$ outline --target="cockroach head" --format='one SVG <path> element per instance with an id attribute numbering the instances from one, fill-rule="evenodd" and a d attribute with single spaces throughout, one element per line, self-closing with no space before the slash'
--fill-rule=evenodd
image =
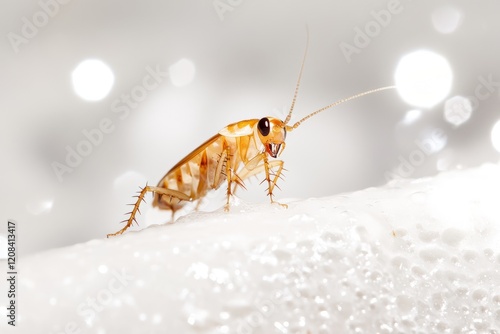
<path id="1" fill-rule="evenodd" d="M 279 119 L 271 117 L 265 117 L 260 119 L 257 125 L 258 135 L 260 140 L 264 146 L 267 153 L 274 158 L 278 157 L 285 148 L 286 126 L 283 121 Z"/>

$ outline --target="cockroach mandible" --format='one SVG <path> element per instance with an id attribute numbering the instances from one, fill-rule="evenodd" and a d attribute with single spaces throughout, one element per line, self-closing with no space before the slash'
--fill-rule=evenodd
<path id="1" fill-rule="evenodd" d="M 395 86 L 382 87 L 354 95 L 337 101 L 309 114 L 292 125 L 288 125 L 295 105 L 308 48 L 306 47 L 289 113 L 284 121 L 274 117 L 244 120 L 228 125 L 189 154 L 168 171 L 156 186 L 147 185 L 140 190 L 135 203 L 128 219 L 124 221 L 126 225 L 116 233 L 108 234 L 108 237 L 123 234 L 136 221 L 135 217 L 147 192 L 154 193 L 153 207 L 171 211 L 173 220 L 175 212 L 184 206 L 185 202 L 200 200 L 206 195 L 208 191 L 218 189 L 223 183 L 227 182 L 227 198 L 224 210 L 229 210 L 231 196 L 239 185 L 244 188 L 243 180 L 265 171 L 265 180 L 268 185 L 267 192 L 270 198 L 271 203 L 275 203 L 273 196 L 273 191 L 282 172 L 284 163 L 282 160 L 270 160 L 278 157 L 284 151 L 286 134 L 294 130 L 306 120 L 325 110 L 347 101 L 366 95 L 384 90 L 395 88 Z"/>

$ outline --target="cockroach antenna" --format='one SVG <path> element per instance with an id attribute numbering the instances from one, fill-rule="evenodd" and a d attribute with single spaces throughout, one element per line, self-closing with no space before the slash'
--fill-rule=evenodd
<path id="1" fill-rule="evenodd" d="M 286 126 L 287 131 L 291 131 L 297 128 L 301 123 L 310 118 L 323 111 L 348 101 L 356 99 L 360 97 L 381 91 L 390 89 L 394 89 L 397 87 L 393 85 L 391 86 L 382 87 L 370 90 L 345 98 L 339 100 L 333 103 L 315 111 L 304 117 L 298 121 L 292 126 Z M 307 39 L 306 46 L 296 86 L 289 113 L 284 121 L 284 124 L 287 125 L 291 119 L 293 111 L 296 101 L 299 90 L 300 84 L 305 62 L 307 56 L 309 45 L 309 32 L 306 26 L 307 34 Z"/>

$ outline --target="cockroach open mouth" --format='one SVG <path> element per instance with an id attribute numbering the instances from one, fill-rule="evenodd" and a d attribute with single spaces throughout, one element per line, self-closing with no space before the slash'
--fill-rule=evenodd
<path id="1" fill-rule="evenodd" d="M 276 158 L 277 157 L 281 147 L 281 144 L 268 143 L 267 150 L 270 155 L 274 158 Z"/>

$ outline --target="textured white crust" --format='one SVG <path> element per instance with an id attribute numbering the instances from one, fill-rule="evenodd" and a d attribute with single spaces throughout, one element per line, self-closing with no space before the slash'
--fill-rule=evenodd
<path id="1" fill-rule="evenodd" d="M 22 305 L 18 326 L 22 333 L 62 333 L 69 327 L 73 333 L 262 333 L 497 333 L 500 326 L 500 212 L 498 205 L 500 194 L 500 166 L 490 164 L 475 169 L 443 173 L 435 177 L 416 180 L 396 180 L 385 186 L 329 197 L 288 202 L 288 209 L 265 202 L 258 204 L 235 203 L 229 212 L 193 213 L 172 224 L 151 227 L 114 238 L 96 240 L 19 259 L 20 273 L 18 305 Z M 0 325 L 0 333 L 18 333 L 3 321 Z"/>

